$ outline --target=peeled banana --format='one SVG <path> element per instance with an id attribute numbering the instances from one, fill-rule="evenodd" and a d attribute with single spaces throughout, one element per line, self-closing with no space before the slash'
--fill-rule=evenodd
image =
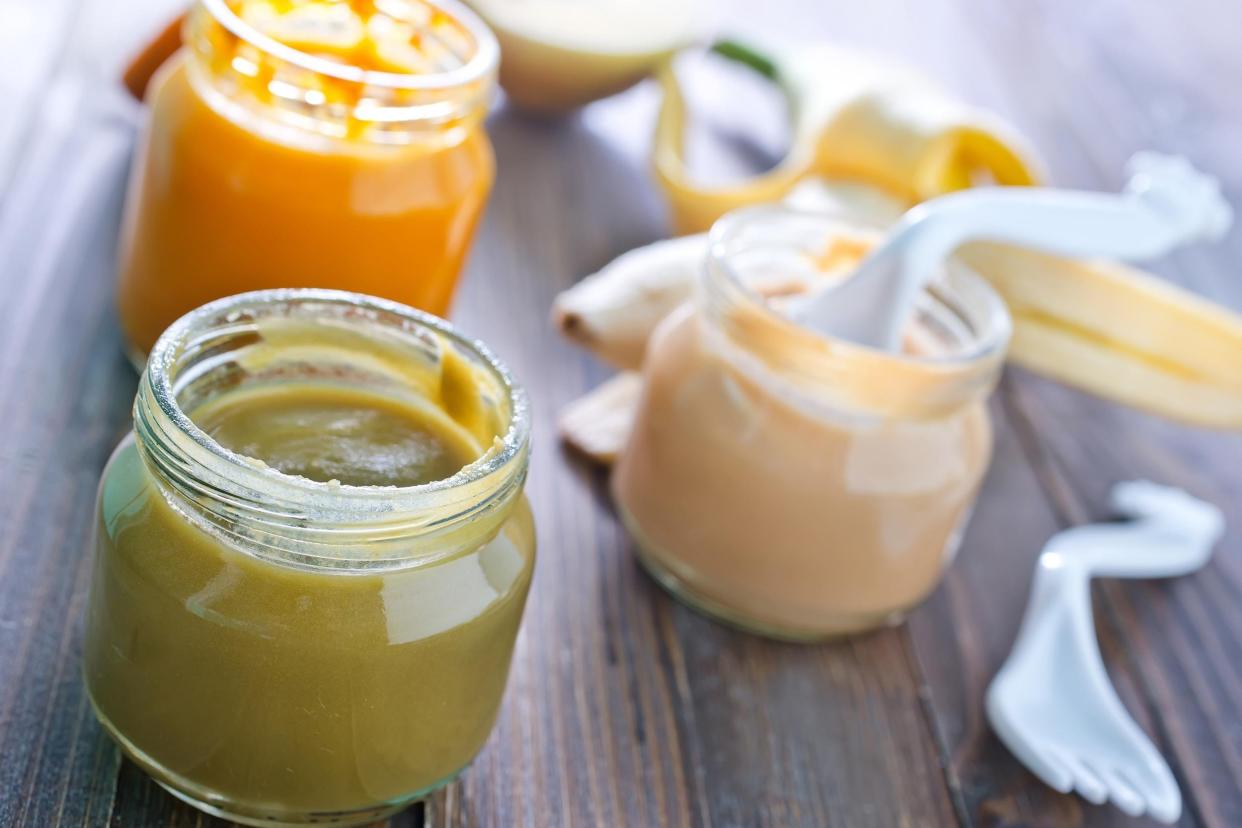
<path id="1" fill-rule="evenodd" d="M 781 200 L 803 179 L 817 177 L 858 182 L 876 186 L 907 205 L 985 181 L 999 184 L 1030 185 L 1040 182 L 1040 163 L 1019 134 L 995 114 L 957 101 L 918 73 L 862 53 L 826 45 L 763 51 L 730 40 L 714 45 L 715 52 L 750 66 L 779 84 L 788 98 L 793 117 L 792 150 L 775 169 L 737 184 L 710 186 L 695 181 L 684 158 L 687 108 L 673 65 L 665 64 L 657 75 L 665 94 L 656 129 L 652 160 L 656 178 L 666 194 L 677 233 L 703 232 L 728 211 L 746 205 Z"/>
<path id="2" fill-rule="evenodd" d="M 1193 425 L 1242 429 L 1242 317 L 1144 271 L 1113 263 L 1080 261 L 1001 244 L 977 242 L 963 246 L 957 254 L 962 261 L 990 282 L 1007 304 L 1015 322 L 1008 358 L 1050 378 L 1118 402 Z M 690 296 L 706 252 L 706 236 L 697 235 L 661 242 L 628 253 L 556 298 L 554 320 L 565 335 L 621 370 L 640 369 L 647 338 L 659 321 Z M 815 207 L 814 191 L 803 190 L 802 204 Z"/>
<path id="3" fill-rule="evenodd" d="M 664 316 L 691 296 L 696 272 L 703 262 L 707 248 L 707 237 L 701 234 L 656 242 L 624 254 L 597 273 L 586 278 L 556 297 L 552 310 L 553 325 L 570 340 L 593 352 L 600 359 L 621 370 L 640 369 L 649 334 Z"/>

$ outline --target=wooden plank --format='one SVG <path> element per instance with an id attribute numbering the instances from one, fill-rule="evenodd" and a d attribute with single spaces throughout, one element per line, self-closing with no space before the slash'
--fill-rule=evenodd
<path id="1" fill-rule="evenodd" d="M 955 821 L 902 633 L 891 631 L 838 645 L 812 648 L 776 645 L 724 629 L 673 603 L 635 566 L 626 537 L 610 511 L 604 481 L 563 457 L 554 438 L 555 412 L 603 375 L 588 358 L 548 334 L 546 314 L 554 293 L 624 250 L 663 234 L 662 211 L 644 171 L 645 127 L 604 134 L 594 128 L 600 115 L 550 125 L 503 111 L 489 124 L 499 153 L 499 179 L 456 317 L 467 330 L 483 332 L 528 387 L 535 402 L 535 448 L 529 488 L 541 534 L 540 560 L 504 709 L 496 734 L 469 774 L 428 803 L 429 822 L 438 825 L 820 825 L 839 818 L 841 825 L 950 824 Z M 642 92 L 616 106 L 637 108 L 653 104 Z"/>
<path id="2" fill-rule="evenodd" d="M 0 99 L 4 100 L 5 114 L 0 120 L 0 199 L 33 124 L 32 115 L 42 106 L 46 85 L 63 53 L 67 33 L 72 23 L 74 12 L 83 0 L 7 0 L 0 12 L 0 52 L 4 57 L 5 70 L 0 73 Z"/>
<path id="3" fill-rule="evenodd" d="M 1118 186 L 1125 157 L 1135 149 L 1150 147 L 1188 152 L 1224 178 L 1227 194 L 1238 203 L 1240 165 L 1229 157 L 1219 136 L 1239 134 L 1239 112 L 1232 102 L 1206 107 L 1202 98 L 1222 96 L 1222 88 L 1203 79 L 1239 75 L 1235 52 L 1218 32 L 1238 29 L 1203 9 L 1166 9 L 1167 18 L 1152 25 L 1154 16 L 1127 3 L 1088 9 L 1062 2 L 981 8 L 976 4 L 936 5 L 929 15 L 877 2 L 861 12 L 835 9 L 834 35 L 846 42 L 899 50 L 901 57 L 944 79 L 966 97 L 1008 113 L 1049 153 L 1055 182 L 1100 187 Z M 1130 821 L 1109 808 L 1094 808 L 1047 790 L 1021 769 L 989 732 L 981 717 L 982 691 L 1011 643 L 1040 540 L 1064 524 L 1100 518 L 1101 488 L 1091 509 L 1066 505 L 1060 478 L 1044 455 L 1043 433 L 1065 434 L 1064 422 L 1077 422 L 1072 405 L 1032 426 L 1020 402 L 1039 381 L 1019 373 L 1006 386 L 998 456 L 960 559 L 943 588 L 910 624 L 944 749 L 969 820 L 983 824 L 1110 824 Z M 1106 602 L 1099 627 L 1106 660 L 1128 706 L 1167 753 L 1176 750 L 1155 711 L 1178 706 L 1170 690 L 1185 689 L 1186 682 L 1157 681 L 1164 692 L 1154 695 L 1124 636 L 1135 629 Z M 1202 813 L 1214 824 L 1236 824 L 1237 777 L 1225 768 L 1205 791 L 1191 789 L 1184 824 L 1198 824 Z M 1221 269 L 1202 266 L 1177 270 L 1177 279 L 1219 300 L 1240 296 L 1237 281 L 1220 279 Z M 1223 448 L 1224 457 L 1239 457 L 1212 435 L 1181 439 L 1175 451 L 1191 457 Z M 1119 82 L 1127 93 L 1105 101 L 1085 97 L 1084 78 Z M 1208 52 L 1176 48 L 1183 30 L 1180 19 L 1195 20 L 1198 38 L 1214 47 Z M 1158 118 L 1160 131 L 1134 128 L 1133 118 L 1118 118 L 1118 105 Z M 1116 137 L 1117 123 L 1126 124 L 1128 144 L 1121 147 L 1090 139 L 1094 128 Z M 1180 648 L 1183 658 L 1174 675 L 1195 675 L 1184 654 L 1202 646 L 1200 637 Z M 1025 459 L 1006 446 L 1015 416 Z M 1226 759 L 1227 737 L 1215 736 L 1207 756 Z M 1237 258 L 1239 234 L 1236 230 L 1216 256 Z M 1234 712 L 1196 682 L 1216 713 Z M 1095 437 L 1123 447 L 1131 443 L 1102 428 Z M 1198 714 L 1190 724 L 1202 731 L 1213 714 Z M 1191 252 L 1174 258 L 1204 264 L 1205 254 Z M 1111 64 L 1099 65 L 1091 56 L 1115 51 Z M 1025 549 L 1014 549 L 1014 539 L 1029 539 Z M 1182 751 L 1191 752 L 1193 739 L 1183 738 Z M 1082 397 L 1054 388 L 1054 396 Z M 1085 463 L 1074 471 L 1083 474 L 1094 469 Z M 1211 802 L 1201 806 L 1194 800 L 1201 794 Z M 1202 145 L 1220 148 L 1213 157 Z M 892 25 L 877 32 L 879 19 Z M 1234 649 L 1217 643 L 1222 655 Z M 1226 805 L 1213 802 L 1224 793 Z M 1096 591 L 1103 598 L 1114 588 Z M 1024 467 L 1036 465 L 1035 477 Z"/>
<path id="4" fill-rule="evenodd" d="M 60 117 L 54 110 L 64 105 L 64 86 L 91 85 L 91 97 L 107 96 L 133 51 L 187 4 L 184 0 L 127 0 L 122 4 L 97 0 L 8 0 L 0 11 L 0 53 L 5 56 L 5 71 L 0 74 L 0 94 L 5 102 L 5 117 L 0 120 L 0 204 L 8 197 L 10 180 L 47 138 L 43 128 L 49 116 Z M 77 102 L 85 111 L 99 101 L 85 100 Z M 78 111 L 75 126 L 80 127 L 89 120 Z"/>
<path id="5" fill-rule="evenodd" d="M 109 82 L 119 79 L 130 59 L 162 28 L 191 4 L 185 0 L 125 0 L 124 4 L 99 0 L 84 0 L 69 37 L 69 44 L 60 67 L 61 71 L 87 74 Z"/>
<path id="6" fill-rule="evenodd" d="M 530 485 L 540 527 L 541 558 L 500 724 L 481 757 L 459 783 L 391 821 L 392 825 L 1110 825 L 1125 822 L 1118 812 L 1054 794 L 1021 769 L 989 733 L 981 718 L 981 692 L 1013 636 L 1038 545 L 1060 525 L 1100 517 L 1107 483 L 1140 473 L 1179 484 L 1222 502 L 1236 525 L 1241 518 L 1238 438 L 1189 433 L 1014 372 L 996 403 L 998 455 L 961 553 L 944 586 L 906 627 L 819 648 L 772 644 L 719 627 L 672 602 L 638 570 L 608 504 L 605 481 L 562 455 L 552 435 L 556 409 L 602 378 L 601 368 L 550 335 L 545 316 L 553 293 L 625 250 L 664 234 L 663 208 L 648 179 L 644 152 L 656 99 L 641 88 L 562 123 L 537 122 L 501 111 L 490 124 L 500 158 L 500 177 L 455 318 L 489 341 L 533 392 L 537 436 Z M 93 722 L 77 676 L 77 640 L 89 562 L 85 550 L 94 484 L 108 450 L 127 426 L 134 379 L 121 357 L 110 304 L 119 170 L 109 195 L 80 186 L 66 164 L 54 188 L 25 188 L 37 197 L 22 206 L 0 205 L 0 255 L 9 292 L 0 313 L 0 491 L 0 825 L 220 825 L 172 799 L 119 756 Z M 1201 163 L 1219 164 L 1235 197 L 1242 177 L 1225 132 L 1240 133 L 1224 93 L 1202 83 L 1203 76 L 1239 76 L 1227 19 L 1211 26 L 1207 9 L 1108 2 L 1087 10 L 1063 1 L 1013 5 L 876 3 L 827 9 L 773 0 L 758 20 L 740 0 L 718 5 L 722 20 L 747 33 L 819 33 L 900 53 L 978 101 L 1008 110 L 1050 153 L 1059 182 L 1114 186 L 1124 154 L 1145 143 L 1190 150 Z M 1106 659 L 1126 701 L 1173 762 L 1189 796 L 1184 825 L 1241 825 L 1239 714 L 1238 536 L 1235 530 L 1208 574 L 1170 584 L 1110 584 L 1097 591 L 1105 608 L 1099 623 Z M 1167 272 L 1236 306 L 1240 293 L 1213 254 L 1198 253 L 1166 262 Z M 103 50 L 137 30 L 115 23 L 97 2 L 78 35 Z M 740 138 L 750 167 L 768 164 L 780 137 Z M 107 214 L 92 232 L 66 230 L 73 209 Z M 44 158 L 82 157 L 90 142 L 41 149 Z M 1194 52 L 1173 42 L 1180 31 L 1194 31 Z M 1225 250 L 1242 253 L 1236 233 Z"/>
<path id="7" fill-rule="evenodd" d="M 1083 515 L 1071 521 L 1061 510 L 1059 501 L 1048 493 L 1049 480 L 1038 437 L 1021 416 L 1015 397 L 1024 378 L 1010 375 L 1004 382 L 993 405 L 997 451 L 960 552 L 941 589 L 909 620 L 909 632 L 935 717 L 937 735 L 968 825 L 1109 826 L 1135 823 L 1111 807 L 1094 807 L 1071 795 L 1062 795 L 1043 785 L 1017 762 L 990 730 L 983 713 L 983 692 L 1012 646 L 1028 593 L 1034 565 L 1045 539 L 1071 522 L 1082 522 Z M 1146 699 L 1138 688 L 1138 675 L 1114 629 L 1106 623 L 1098 625 L 1104 659 L 1124 701 L 1150 732 Z"/>
<path id="8" fill-rule="evenodd" d="M 921 824 L 953 821 L 902 636 L 892 633 L 839 648 L 778 648 L 716 627 L 672 603 L 636 569 L 622 532 L 605 509 L 601 484 L 558 455 L 551 425 L 556 408 L 599 378 L 599 369 L 549 335 L 544 314 L 554 292 L 613 255 L 660 233 L 658 200 L 634 159 L 580 121 L 550 126 L 503 115 L 493 123 L 504 171 L 458 315 L 466 327 L 486 333 L 536 395 L 538 440 L 531 486 L 544 537 L 540 571 L 499 731 L 470 774 L 431 803 L 431 816 L 465 824 L 817 824 L 830 810 L 861 822 Z M 83 553 L 94 483 L 107 450 L 125 428 L 134 380 L 121 360 L 110 307 L 116 197 L 98 209 L 109 216 L 91 235 L 69 232 L 76 188 L 38 190 L 7 214 L 9 265 L 26 276 L 11 300 L 5 368 L 6 451 L 24 457 L 40 482 L 7 501 L 3 604 L 20 622 L 0 640 L 0 660 L 21 679 L 2 683 L 10 713 L 0 719 L 0 745 L 34 744 L 5 769 L 4 789 L 29 794 L 4 800 L 5 824 L 90 823 L 109 813 L 116 824 L 180 824 L 203 821 L 130 766 L 121 764 L 90 718 L 77 679 L 77 628 L 88 556 Z M 93 380 L 79 404 L 60 409 L 88 376 Z M 73 566 L 73 588 L 52 565 L 58 560 Z M 59 150 L 69 159 L 83 144 L 70 142 Z M 76 796 L 86 779 L 98 797 Z M 69 469 L 66 456 L 90 455 Z M 71 469 L 80 485 L 64 487 Z"/>
<path id="9" fill-rule="evenodd" d="M 110 812 L 119 754 L 96 727 L 79 680 L 78 636 L 90 564 L 87 548 L 94 492 L 103 461 L 127 425 L 135 378 L 122 356 L 111 310 L 111 263 L 116 223 L 101 218 L 118 214 L 127 140 L 122 135 L 95 134 L 89 149 L 84 138 L 62 144 L 61 187 L 34 191 L 18 182 L 15 192 L 33 194 L 22 202 L 22 210 L 7 211 L 0 234 L 0 258 L 7 271 L 2 329 L 7 337 L 20 331 L 20 340 L 5 339 L 0 397 L 0 466 L 6 470 L 0 507 L 0 756 L 0 825 L 100 824 Z"/>
<path id="10" fill-rule="evenodd" d="M 1107 515 L 1107 489 L 1119 479 L 1148 478 L 1182 487 L 1223 507 L 1230 528 L 1208 567 L 1200 574 L 1166 582 L 1105 581 L 1095 592 L 1102 600 L 1096 622 L 1122 639 L 1123 656 L 1139 675 L 1140 717 L 1172 765 L 1189 803 L 1188 822 L 1231 827 L 1241 820 L 1242 738 L 1234 728 L 1219 726 L 1242 716 L 1240 629 L 1242 616 L 1236 601 L 1240 573 L 1237 554 L 1242 536 L 1242 473 L 1242 437 L 1213 435 L 1206 439 L 1182 427 L 1126 411 L 1032 377 L 1017 391 L 1018 403 L 1042 437 L 1062 511 L 1075 522 Z M 1073 421 L 1072 431 L 1061 426 Z"/>
<path id="11" fill-rule="evenodd" d="M 1102 825 L 1135 823 L 1111 808 L 1090 806 L 1075 797 L 1056 794 L 1024 770 L 992 735 L 982 716 L 982 692 L 1007 652 L 1015 633 L 1035 558 L 1044 539 L 1065 525 L 1101 517 L 1099 510 L 1066 510 L 1042 447 L 1043 429 L 1034 430 L 1019 405 L 1019 389 L 1038 381 L 1017 371 L 1004 385 L 997 409 L 997 455 L 960 555 L 943 588 L 912 619 L 909 626 L 950 778 L 965 820 L 978 825 Z M 1067 50 L 1079 56 L 1097 42 L 1128 43 L 1127 38 L 1099 31 L 1082 31 L 1078 21 L 1084 10 L 1073 4 L 1012 5 L 938 4 L 929 8 L 900 8 L 881 2 L 860 9 L 835 9 L 833 33 L 842 42 L 891 51 L 942 80 L 962 96 L 1007 114 L 1048 154 L 1054 183 L 1083 186 L 1117 186 L 1126 152 L 1115 159 L 1112 177 L 1103 177 L 1076 129 L 1084 114 L 1066 105 L 1083 76 L 1094 69 L 1064 55 Z M 1106 606 L 1099 631 L 1106 662 L 1125 702 L 1164 751 L 1172 749 L 1152 711 L 1155 704 L 1121 634 L 1129 628 L 1112 623 L 1113 611 Z M 1098 19 L 1124 29 L 1135 15 L 1126 7 L 1098 13 Z M 1183 824 L 1199 824 L 1193 791 Z M 1168 83 L 1168 74 L 1149 68 L 1145 83 Z M 1179 133 L 1175 131 L 1155 146 L 1175 150 Z M 1139 57 L 1161 47 L 1159 40 L 1139 47 Z M 1206 74 L 1200 66 L 1181 76 L 1200 79 Z M 1058 433 L 1066 430 L 1055 420 L 1040 425 Z M 1162 32 L 1166 41 L 1180 30 L 1171 25 Z M 1200 19 L 1206 17 L 1184 9 L 1177 13 Z M 1221 299 L 1220 286 L 1204 292 Z"/>
<path id="12" fill-rule="evenodd" d="M 1242 638 L 1242 613 L 1233 599 L 1239 576 L 1237 527 L 1242 518 L 1242 441 L 1235 435 L 1195 431 L 1129 411 L 1021 373 L 1010 386 L 1010 405 L 1043 469 L 1043 481 L 1062 522 L 1077 523 L 1107 516 L 1107 489 L 1118 480 L 1147 477 L 1186 488 L 1221 505 L 1232 527 L 1207 571 L 1175 582 L 1109 582 L 1097 588 L 1097 625 L 1104 640 L 1106 658 L 1127 703 L 1173 766 L 1187 800 L 1182 824 L 1235 825 L 1241 820 L 1242 736 L 1219 723 L 1239 719 L 1239 642 Z M 1227 196 L 1236 204 L 1242 194 L 1242 165 L 1219 136 L 1242 132 L 1242 113 L 1212 79 L 1242 73 L 1242 61 L 1203 29 L 1236 30 L 1242 21 L 1239 9 L 1175 9 L 1154 4 L 1100 4 L 1078 19 L 1078 26 L 1065 26 L 1066 4 L 1046 2 L 1013 11 L 996 9 L 978 21 L 977 41 L 1028 71 L 1008 75 L 1009 98 L 1048 116 L 1027 126 L 1048 151 L 1063 183 L 1112 188 L 1120 183 L 1124 161 L 1136 149 L 1151 148 L 1187 153 L 1198 165 L 1223 177 Z M 1222 246 L 1182 252 L 1154 265 L 1158 271 L 1234 308 L 1242 307 L 1242 291 L 1233 275 L 1242 237 L 1237 227 Z M 1198 29 L 1193 50 L 1183 36 L 1188 20 Z"/>

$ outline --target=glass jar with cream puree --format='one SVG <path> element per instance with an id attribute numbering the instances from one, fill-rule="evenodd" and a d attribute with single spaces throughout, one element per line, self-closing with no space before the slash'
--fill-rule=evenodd
<path id="1" fill-rule="evenodd" d="M 816 639 L 894 622 L 932 590 L 955 550 L 990 458 L 992 437 L 986 400 L 997 379 L 1011 327 L 1005 306 L 983 280 L 956 266 L 921 297 L 901 354 L 876 351 L 800 328 L 782 310 L 799 292 L 832 288 L 825 280 L 857 261 L 873 237 L 859 228 L 787 208 L 757 208 L 734 213 L 717 223 L 697 298 L 666 319 L 649 341 L 637 419 L 613 477 L 614 494 L 644 564 L 663 585 L 692 605 L 737 625 L 779 638 Z"/>
<path id="2" fill-rule="evenodd" d="M 452 0 L 199 0 L 186 18 L 183 48 L 158 71 L 146 95 L 151 114 L 141 137 L 128 197 L 119 264 L 118 307 L 123 328 L 136 365 L 169 323 L 207 301 L 250 290 L 283 287 L 341 288 L 381 296 L 445 316 L 462 264 L 492 184 L 495 160 L 482 121 L 494 90 L 498 48 L 492 34 L 474 14 Z"/>
<path id="3" fill-rule="evenodd" d="M 173 794 L 211 813 L 256 825 L 312 823 L 357 824 L 379 819 L 453 779 L 481 749 L 497 717 L 534 564 L 535 532 L 523 489 L 527 466 L 529 417 L 526 399 L 491 353 L 434 317 L 391 302 L 337 291 L 275 289 L 218 300 L 181 318 L 157 342 L 142 379 L 134 410 L 134 429 L 113 455 L 100 482 L 94 570 L 84 642 L 84 674 L 97 717 L 127 754 Z"/>

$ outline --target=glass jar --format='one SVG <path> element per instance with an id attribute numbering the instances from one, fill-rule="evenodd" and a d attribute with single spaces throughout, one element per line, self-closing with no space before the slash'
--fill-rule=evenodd
<path id="1" fill-rule="evenodd" d="M 768 206 L 739 211 L 717 222 L 697 298 L 663 321 L 648 345 L 642 394 L 632 432 L 612 479 L 615 498 L 644 565 L 660 583 L 685 602 L 733 624 L 775 637 L 801 640 L 851 633 L 895 621 L 933 589 L 954 552 L 990 458 L 992 435 L 985 401 L 997 380 L 1011 326 L 1006 308 L 984 281 L 956 266 L 920 297 L 904 353 L 886 353 L 814 333 L 793 323 L 778 305 L 823 278 L 824 262 L 843 255 L 861 257 L 870 237 L 829 217 Z"/>
<path id="2" fill-rule="evenodd" d="M 240 16 L 241 0 L 199 0 L 184 23 L 184 46 L 155 76 L 147 94 L 151 114 L 141 137 L 128 194 L 119 261 L 118 309 L 132 358 L 138 366 L 160 333 L 175 319 L 207 301 L 250 290 L 280 287 L 342 288 L 388 298 L 445 316 L 468 248 L 494 178 L 494 156 L 481 122 L 494 91 L 498 51 L 493 35 L 476 16 L 452 0 L 370 0 L 321 6 L 386 24 L 367 29 L 359 45 L 326 57 L 327 41 L 305 52 L 272 38 Z M 279 22 L 267 26 L 280 34 Z"/>
<path id="3" fill-rule="evenodd" d="M 530 433 L 526 398 L 487 349 L 432 316 L 383 300 L 333 291 L 273 290 L 231 297 L 200 308 L 175 323 L 155 345 L 134 408 L 134 429 L 108 462 L 99 489 L 96 555 L 84 641 L 84 680 L 99 720 L 129 756 L 173 794 L 210 813 L 257 825 L 317 822 L 356 824 L 381 818 L 453 779 L 482 747 L 496 719 L 533 570 L 535 543 L 531 513 L 523 494 Z M 480 438 L 481 455 L 449 478 L 415 486 L 346 485 L 291 476 L 224 448 L 186 415 L 228 394 L 252 389 L 310 387 L 345 389 L 439 405 Z"/>

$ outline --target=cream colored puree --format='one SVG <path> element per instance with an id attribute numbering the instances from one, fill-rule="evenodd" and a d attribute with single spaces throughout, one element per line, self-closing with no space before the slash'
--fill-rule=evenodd
<path id="1" fill-rule="evenodd" d="M 771 372 L 753 370 L 722 351 L 720 331 L 687 305 L 664 321 L 649 343 L 642 397 L 633 431 L 614 475 L 614 492 L 648 567 L 691 601 L 724 618 L 780 636 L 810 639 L 879 625 L 914 605 L 933 588 L 950 558 L 991 455 L 991 428 L 982 390 L 967 403 L 938 412 L 890 411 L 884 416 L 813 407 Z M 860 397 L 887 403 L 904 397 L 917 402 L 928 379 L 913 360 L 874 354 L 868 376 L 840 376 Z M 922 355 L 931 355 L 935 339 L 916 329 L 910 338 Z M 782 350 L 785 343 L 773 340 L 766 345 Z"/>
<path id="2" fill-rule="evenodd" d="M 134 757 L 159 779 L 236 814 L 262 806 L 264 815 L 355 811 L 405 799 L 454 775 L 481 749 L 497 713 L 535 557 L 530 509 L 521 497 L 494 541 L 453 559 L 380 574 L 340 573 L 281 565 L 247 554 L 190 523 L 160 494 L 131 439 L 115 454 L 102 484 L 96 582 L 84 647 L 87 683 L 100 715 Z M 289 384 L 232 392 L 189 414 L 193 420 L 223 445 L 290 474 L 346 484 L 406 486 L 446 478 L 482 454 L 482 441 L 436 406 L 420 406 L 341 386 Z"/>

